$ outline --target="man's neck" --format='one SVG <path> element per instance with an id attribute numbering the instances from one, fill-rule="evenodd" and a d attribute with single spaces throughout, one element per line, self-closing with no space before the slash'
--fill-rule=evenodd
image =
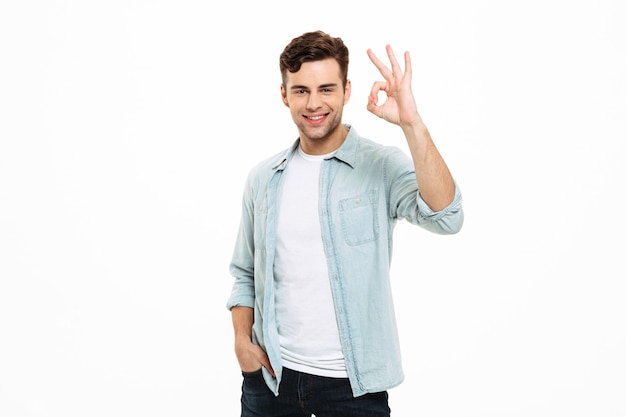
<path id="1" fill-rule="evenodd" d="M 305 153 L 311 155 L 323 155 L 331 153 L 337 150 L 343 143 L 348 135 L 348 131 L 342 123 L 332 134 L 324 138 L 316 139 L 310 139 L 300 133 L 300 146 Z"/>

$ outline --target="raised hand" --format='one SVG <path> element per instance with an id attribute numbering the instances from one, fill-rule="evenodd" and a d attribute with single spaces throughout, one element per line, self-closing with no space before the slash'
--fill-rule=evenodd
<path id="1" fill-rule="evenodd" d="M 405 68 L 403 72 L 396 58 L 390 45 L 386 45 L 386 49 L 391 65 L 391 70 L 375 55 L 371 49 L 367 49 L 367 54 L 372 62 L 378 69 L 386 81 L 376 81 L 373 85 L 368 100 L 367 108 L 370 112 L 387 121 L 398 125 L 402 127 L 407 127 L 421 121 L 417 109 L 411 87 L 412 71 L 410 56 L 408 52 L 404 52 Z M 386 98 L 382 104 L 379 104 L 379 92 L 385 92 Z"/>

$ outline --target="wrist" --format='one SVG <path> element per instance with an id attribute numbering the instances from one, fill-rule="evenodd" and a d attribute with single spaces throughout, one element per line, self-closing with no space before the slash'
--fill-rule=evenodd
<path id="1" fill-rule="evenodd" d="M 401 127 L 405 136 L 409 141 L 417 139 L 422 139 L 429 138 L 430 136 L 429 132 L 426 126 L 420 118 L 408 124 L 402 125 Z"/>

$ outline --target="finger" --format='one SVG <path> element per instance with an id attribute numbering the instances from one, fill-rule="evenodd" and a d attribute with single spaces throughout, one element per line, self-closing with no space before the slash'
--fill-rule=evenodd
<path id="1" fill-rule="evenodd" d="M 381 118 L 383 117 L 384 109 L 384 105 L 378 105 L 378 91 L 380 91 L 380 88 L 374 87 L 371 94 L 368 96 L 368 100 L 366 108 L 370 112 L 375 115 Z M 383 84 L 381 81 L 376 84 Z"/>
<path id="2" fill-rule="evenodd" d="M 387 82 L 380 81 L 376 81 L 373 85 L 370 92 L 370 96 L 373 100 L 376 105 L 378 101 L 378 95 L 380 91 L 384 91 L 386 94 L 388 86 Z"/>
<path id="3" fill-rule="evenodd" d="M 264 361 L 263 365 L 270 373 L 273 377 L 276 377 L 275 373 L 269 361 L 269 360 L 265 361 Z"/>
<path id="4" fill-rule="evenodd" d="M 371 49 L 368 49 L 367 52 L 368 56 L 372 62 L 378 69 L 385 79 L 390 79 L 392 74 L 391 72 L 386 66 L 374 53 Z"/>
<path id="5" fill-rule="evenodd" d="M 410 81 L 412 78 L 412 66 L 409 52 L 407 50 L 404 55 L 405 59 L 405 74 L 408 78 Z"/>
<path id="6" fill-rule="evenodd" d="M 368 111 L 377 116 L 381 118 L 382 118 L 383 112 L 384 111 L 382 107 L 383 106 L 378 106 L 376 101 L 373 97 L 369 96 L 368 99 L 367 107 L 366 107 Z"/>
<path id="7" fill-rule="evenodd" d="M 259 361 L 270 373 L 274 378 L 276 376 L 274 371 L 269 360 L 269 358 L 267 354 L 263 351 L 262 350 L 262 354 L 258 357 Z"/>
<path id="8" fill-rule="evenodd" d="M 391 63 L 392 72 L 400 76 L 402 75 L 402 71 L 393 51 L 392 47 L 390 45 L 386 45 L 386 49 L 389 59 Z"/>

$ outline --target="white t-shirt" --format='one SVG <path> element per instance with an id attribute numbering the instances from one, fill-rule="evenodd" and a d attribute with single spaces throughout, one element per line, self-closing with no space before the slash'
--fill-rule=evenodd
<path id="1" fill-rule="evenodd" d="M 277 225 L 276 255 L 274 262 L 276 312 L 283 363 L 287 368 L 316 375 L 334 377 L 347 377 L 344 359 L 340 343 L 325 254 L 322 242 L 319 215 L 319 175 L 323 159 L 331 155 L 307 155 L 299 148 L 284 172 L 284 181 Z"/>

